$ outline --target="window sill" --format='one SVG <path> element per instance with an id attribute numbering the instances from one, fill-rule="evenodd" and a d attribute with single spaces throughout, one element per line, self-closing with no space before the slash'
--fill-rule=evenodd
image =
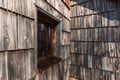
<path id="1" fill-rule="evenodd" d="M 54 65 L 59 63 L 62 59 L 54 56 L 41 56 L 43 57 L 38 57 L 38 70 L 41 71 L 45 70 L 53 66 Z"/>

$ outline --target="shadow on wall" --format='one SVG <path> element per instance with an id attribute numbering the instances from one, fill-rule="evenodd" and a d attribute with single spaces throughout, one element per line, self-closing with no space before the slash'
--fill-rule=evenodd
<path id="1" fill-rule="evenodd" d="M 71 17 L 77 16 L 88 15 L 93 14 L 91 15 L 96 15 L 96 14 L 102 17 L 106 18 L 110 20 L 120 20 L 120 16 L 118 14 L 120 13 L 119 9 L 120 10 L 119 6 L 120 2 L 120 0 L 71 0 L 71 2 L 73 2 L 71 6 L 71 7 L 75 7 L 76 4 L 79 4 L 77 5 L 77 9 L 76 13 L 77 12 L 75 16 L 75 13 L 71 15 L 73 16 Z"/>
<path id="2" fill-rule="evenodd" d="M 119 13 L 120 15 L 120 0 L 70 0 L 72 1 L 71 10 L 71 43 L 72 41 L 71 54 L 71 76 L 78 78 L 79 78 L 82 80 L 107 80 L 103 77 L 105 76 L 106 78 L 109 73 L 108 74 L 107 71 L 109 71 L 113 72 L 116 71 L 117 73 L 119 66 L 119 62 L 120 52 L 120 29 L 119 25 L 120 19 Z M 104 73 L 105 72 L 107 74 L 99 74 L 99 70 L 100 71 L 103 70 L 102 72 Z M 114 79 L 109 79 L 112 80 L 120 80 L 120 79 L 118 79 L 112 78 Z M 114 73 L 110 73 L 111 74 L 114 76 Z M 94 79 L 90 79 L 91 76 Z M 97 79 L 100 77 L 102 77 L 101 79 Z M 93 71 L 92 73 L 91 75 L 91 71 Z M 97 69 L 98 71 L 98 72 L 96 71 Z M 114 61 L 113 59 L 114 57 Z M 117 78 L 117 74 L 116 77 Z"/>

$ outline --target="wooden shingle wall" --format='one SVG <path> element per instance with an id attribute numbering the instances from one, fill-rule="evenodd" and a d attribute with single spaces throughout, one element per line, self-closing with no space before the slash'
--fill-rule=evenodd
<path id="1" fill-rule="evenodd" d="M 36 80 L 40 80 L 38 79 L 43 80 L 68 80 L 69 76 L 70 62 L 70 16 L 69 18 L 70 14 L 69 15 L 70 11 L 69 10 L 61 0 L 36 0 L 37 3 L 35 4 L 38 6 L 49 13 L 50 14 L 54 16 L 61 21 L 60 22 L 57 26 L 54 27 L 56 27 L 55 36 L 55 56 L 62 58 L 62 61 L 57 65 L 53 66 L 47 70 L 42 72 L 41 73 L 37 75 Z"/>
<path id="2" fill-rule="evenodd" d="M 35 60 L 34 43 L 34 7 L 34 0 L 28 1 L 30 0 L 0 0 L 0 80 L 27 80 L 35 76 L 36 71 L 35 66 Z"/>
<path id="3" fill-rule="evenodd" d="M 70 55 L 69 57 L 70 49 L 70 12 L 63 2 L 60 0 L 14 0 L 0 0 L 0 80 L 68 80 L 69 76 L 69 67 Z M 36 22 L 37 16 L 36 9 L 36 5 L 40 8 L 46 11 L 51 15 L 52 15 L 62 21 L 56 26 L 56 37 L 55 44 L 56 42 L 55 49 L 55 55 L 58 57 L 62 58 L 62 61 L 57 65 L 51 67 L 47 70 L 40 73 L 37 73 L 37 62 L 36 64 L 37 58 L 36 56 L 37 54 L 35 50 L 37 45 L 35 45 L 36 37 L 36 26 L 37 26 Z"/>
<path id="4" fill-rule="evenodd" d="M 56 0 L 36 0 L 36 4 L 38 6 L 44 10 L 50 13 L 52 15 L 60 19 L 61 19 L 61 16 L 62 16 L 68 19 L 70 19 L 70 11 L 63 2 L 62 0 L 57 0 L 57 1 Z M 62 15 L 60 16 L 60 15 Z"/>
<path id="5" fill-rule="evenodd" d="M 120 5 L 119 7 L 120 1 L 118 0 L 71 0 L 72 5 L 71 8 L 71 65 L 70 76 L 77 79 L 74 80 L 120 80 L 120 15 L 119 17 L 120 9 Z"/>

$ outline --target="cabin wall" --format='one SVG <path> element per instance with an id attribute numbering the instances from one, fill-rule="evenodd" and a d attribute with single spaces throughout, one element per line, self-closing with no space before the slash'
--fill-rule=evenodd
<path id="1" fill-rule="evenodd" d="M 36 80 L 68 80 L 69 76 L 69 71 L 70 65 L 69 67 L 70 61 L 70 13 L 69 15 L 70 11 L 61 0 L 36 0 L 36 5 L 40 7 L 42 9 L 46 11 L 50 14 L 54 16 L 61 21 L 56 27 L 56 32 L 55 30 L 56 35 L 55 38 L 56 36 L 55 40 L 56 38 L 55 43 L 56 44 L 55 51 L 55 56 L 62 58 L 62 61 L 57 65 L 55 65 L 51 67 L 47 70 L 42 72 L 36 76 Z"/>
<path id="2" fill-rule="evenodd" d="M 35 65 L 36 67 L 35 60 L 34 43 L 34 9 L 33 0 L 0 0 L 0 80 L 27 80 L 35 76 L 36 72 L 36 70 Z"/>
<path id="3" fill-rule="evenodd" d="M 118 0 L 71 0 L 71 5 L 72 3 L 71 10 L 71 65 L 70 74 L 71 80 L 120 80 L 120 15 L 119 17 L 120 11 L 120 5 L 119 7 L 120 1 Z"/>
<path id="4" fill-rule="evenodd" d="M 56 44 L 55 55 L 58 57 L 62 58 L 62 61 L 57 65 L 53 66 L 47 70 L 42 72 L 38 75 L 36 77 L 37 80 L 39 79 L 42 80 L 68 80 L 69 76 L 70 60 L 70 13 L 69 15 L 70 11 L 61 0 L 45 0 L 47 1 L 41 0 L 36 0 L 36 5 L 43 9 L 60 20 L 62 21 L 56 26 L 56 38 L 55 42 Z"/>
<path id="5" fill-rule="evenodd" d="M 61 0 L 56 0 L 58 1 L 52 0 L 0 0 L 0 80 L 68 80 L 69 74 L 69 62 L 70 56 L 69 58 L 70 48 L 70 17 L 69 10 L 64 4 Z M 38 73 L 37 68 L 37 58 L 36 47 L 37 41 L 36 43 L 37 36 L 36 38 L 37 16 L 36 5 L 40 8 L 46 11 L 57 18 L 61 20 L 61 21 L 56 27 L 56 41 L 55 39 L 56 44 L 55 55 L 62 58 L 62 61 L 57 65 L 51 67 L 47 70 L 40 73 Z"/>

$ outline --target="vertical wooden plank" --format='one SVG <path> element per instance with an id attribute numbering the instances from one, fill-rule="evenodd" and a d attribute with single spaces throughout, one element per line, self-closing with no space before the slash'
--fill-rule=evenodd
<path id="1" fill-rule="evenodd" d="M 83 79 L 84 80 L 83 68 L 84 67 L 80 67 L 80 79 Z"/>
<path id="2" fill-rule="evenodd" d="M 114 31 L 113 33 L 112 28 L 108 28 L 108 41 L 113 41 L 113 35 Z"/>
<path id="3" fill-rule="evenodd" d="M 30 79 L 35 76 L 36 72 L 35 71 L 35 64 L 36 66 L 35 61 L 35 54 L 33 50 L 27 50 L 24 52 L 25 56 L 24 54 L 25 58 L 25 65 L 26 63 L 25 68 L 26 69 L 25 71 L 26 73 L 25 72 L 26 76 L 26 79 Z"/>
<path id="4" fill-rule="evenodd" d="M 3 29 L 4 33 L 3 31 L 4 34 L 2 35 L 4 35 L 3 40 L 4 50 L 11 50 L 16 49 L 17 38 L 16 25 L 16 15 L 12 14 L 14 13 L 5 12 L 7 11 L 2 11 L 4 15 L 3 16 L 3 25 L 1 26 L 5 27 Z"/>
<path id="5" fill-rule="evenodd" d="M 93 56 L 89 55 L 88 56 L 88 66 L 89 68 L 93 68 L 92 66 L 93 62 L 92 64 L 93 60 Z"/>
<path id="6" fill-rule="evenodd" d="M 9 25 L 7 25 L 7 22 L 9 22 L 9 19 L 11 21 L 10 17 L 11 17 L 11 15 L 9 15 L 10 13 L 7 14 L 7 12 L 2 10 L 3 17 L 2 18 L 3 18 L 3 25 L 2 26 L 3 26 L 3 48 L 4 50 L 9 49 L 8 45 L 9 46 L 10 43 L 9 42 L 10 39 L 9 39 L 9 34 L 8 34 L 9 33 L 9 29 L 8 29 L 9 26 L 11 26 L 11 22 L 10 23 Z M 8 20 L 8 21 L 7 21 Z"/>
<path id="7" fill-rule="evenodd" d="M 12 52 L 14 51 L 8 53 L 8 73 L 9 79 L 13 80 L 18 79 L 25 80 L 26 77 L 25 72 L 26 74 L 25 69 L 26 71 L 25 66 L 26 65 L 28 65 L 24 63 L 24 58 L 25 60 L 24 55 L 24 51 L 20 51 L 14 52 L 16 51 Z"/>
<path id="8" fill-rule="evenodd" d="M 26 19 L 25 23 L 27 31 L 26 33 L 27 39 L 26 43 L 27 41 L 27 47 L 29 48 L 33 48 L 34 42 L 33 38 L 34 40 L 34 27 L 33 29 L 34 25 L 33 27 L 33 21 L 28 19 Z"/>
<path id="9" fill-rule="evenodd" d="M 3 50 L 3 22 L 2 18 L 3 14 L 2 15 L 2 10 L 0 10 L 0 50 Z"/>
<path id="10" fill-rule="evenodd" d="M 12 10 L 13 4 L 14 4 L 13 0 L 9 0 L 6 2 L 10 3 L 7 8 L 8 9 Z"/>
<path id="11" fill-rule="evenodd" d="M 98 41 L 108 41 L 107 38 L 108 40 L 108 36 L 107 31 L 108 33 L 107 28 L 99 28 L 98 31 L 99 31 L 98 36 Z"/>
<path id="12" fill-rule="evenodd" d="M 0 80 L 8 80 L 7 71 L 6 67 L 7 68 L 6 66 L 8 64 L 6 62 L 6 58 L 5 57 L 7 56 L 5 52 L 0 52 Z"/>
<path id="13" fill-rule="evenodd" d="M 23 49 L 27 48 L 27 41 L 26 43 L 27 39 L 27 27 L 25 23 L 26 19 L 24 17 L 20 16 L 18 16 L 18 49 Z M 21 34 L 21 32 L 22 32 L 22 33 Z"/>
<path id="14" fill-rule="evenodd" d="M 98 30 L 100 29 L 96 28 L 94 30 L 95 34 L 94 39 L 96 41 L 98 41 L 98 37 L 99 31 Z"/>
<path id="15" fill-rule="evenodd" d="M 17 47 L 17 31 L 16 22 L 17 24 L 16 19 L 16 15 L 15 14 L 11 14 L 7 16 L 11 16 L 11 23 L 12 23 L 10 27 L 9 24 L 10 26 L 10 21 L 9 23 L 10 19 L 7 24 L 9 26 L 8 29 L 9 38 L 11 43 L 10 42 L 10 47 L 8 48 L 16 49 Z"/>
<path id="16" fill-rule="evenodd" d="M 117 28 L 113 28 L 114 32 L 114 41 L 119 42 L 120 40 L 119 35 L 120 37 L 120 31 L 119 33 L 120 29 L 119 27 Z"/>
<path id="17" fill-rule="evenodd" d="M 32 48 L 33 48 L 34 44 L 34 28 L 33 21 L 25 18 L 21 16 L 18 16 L 18 49 Z M 23 35 L 24 35 L 24 36 L 23 37 Z"/>
<path id="18" fill-rule="evenodd" d="M 8 1 L 6 0 L 0 0 L 0 7 L 2 7 L 7 8 L 8 4 L 7 5 Z"/>

